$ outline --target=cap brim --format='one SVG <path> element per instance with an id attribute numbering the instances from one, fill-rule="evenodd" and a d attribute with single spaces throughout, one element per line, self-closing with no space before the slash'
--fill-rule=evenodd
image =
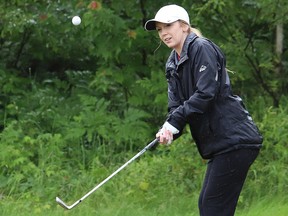
<path id="1" fill-rule="evenodd" d="M 156 30 L 156 23 L 155 19 L 150 19 L 152 20 L 149 20 L 145 23 L 144 28 L 149 31 L 154 30 Z"/>
<path id="2" fill-rule="evenodd" d="M 156 30 L 156 22 L 164 23 L 169 24 L 167 23 L 172 23 L 178 20 L 179 19 L 173 19 L 167 20 L 163 21 L 165 20 L 152 19 L 150 20 L 148 20 L 145 24 L 144 28 L 149 31 L 154 30 Z"/>

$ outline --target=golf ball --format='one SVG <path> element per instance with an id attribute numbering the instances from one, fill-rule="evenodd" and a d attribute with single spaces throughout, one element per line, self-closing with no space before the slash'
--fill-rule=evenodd
<path id="1" fill-rule="evenodd" d="M 81 18 L 78 16 L 74 16 L 72 19 L 73 26 L 74 25 L 79 25 L 81 22 Z"/>

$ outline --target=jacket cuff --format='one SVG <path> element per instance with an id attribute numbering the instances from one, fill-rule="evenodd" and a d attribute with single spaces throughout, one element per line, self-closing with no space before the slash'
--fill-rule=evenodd
<path id="1" fill-rule="evenodd" d="M 178 134 L 179 132 L 180 131 L 168 122 L 166 121 L 163 126 L 163 128 L 167 128 L 166 129 L 172 132 L 172 134 Z"/>

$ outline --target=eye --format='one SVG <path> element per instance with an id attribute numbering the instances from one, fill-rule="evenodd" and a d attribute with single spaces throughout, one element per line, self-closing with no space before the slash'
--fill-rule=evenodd
<path id="1" fill-rule="evenodd" d="M 157 27 L 156 26 L 156 31 L 160 32 L 161 30 L 161 28 Z"/>

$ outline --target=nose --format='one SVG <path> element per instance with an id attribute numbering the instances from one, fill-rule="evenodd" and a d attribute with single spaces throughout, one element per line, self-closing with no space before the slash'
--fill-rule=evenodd
<path id="1" fill-rule="evenodd" d="M 167 33 L 167 31 L 163 28 L 160 33 L 160 37 L 163 38 Z"/>

